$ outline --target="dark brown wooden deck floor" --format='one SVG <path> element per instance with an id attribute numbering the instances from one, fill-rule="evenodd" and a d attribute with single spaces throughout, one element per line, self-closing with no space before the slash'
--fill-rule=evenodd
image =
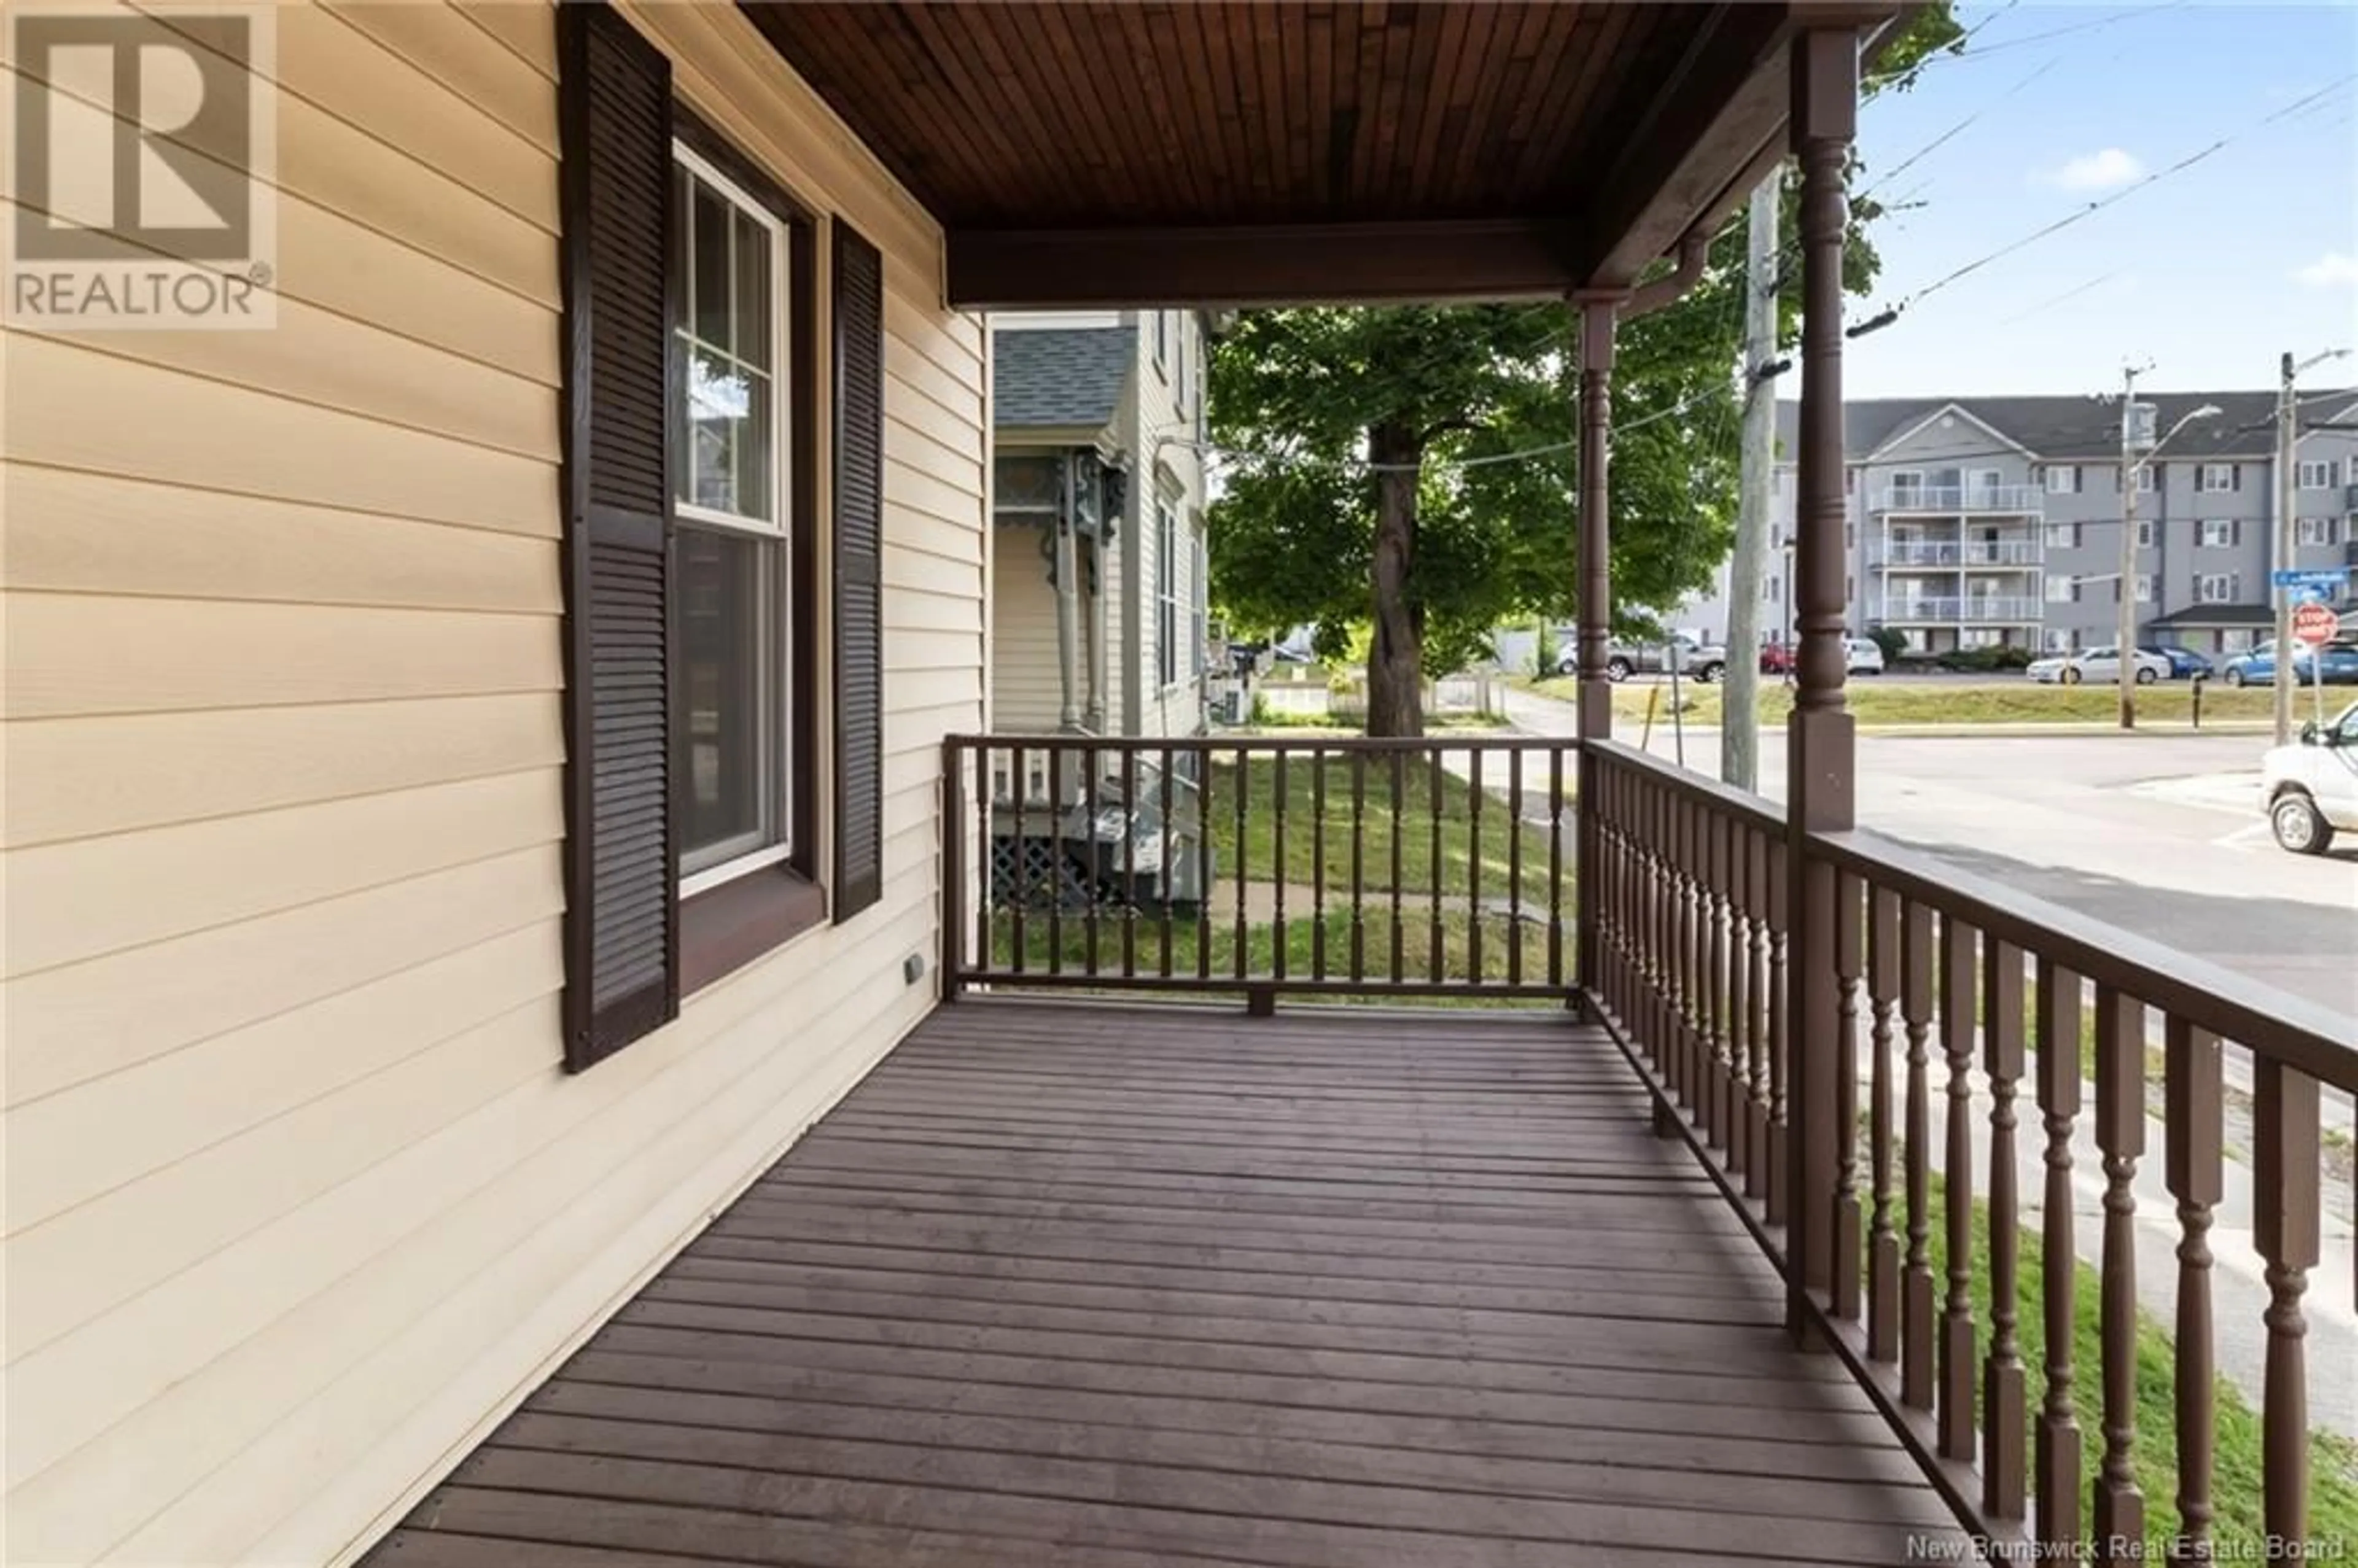
<path id="1" fill-rule="evenodd" d="M 714 1563 L 1142 1568 L 1166 1563 L 1385 1568 L 1754 1563 L 1902 1564 L 1910 1535 L 1954 1527 L 1835 1362 L 1786 1347 L 1778 1281 L 1682 1147 L 1650 1137 L 1641 1092 L 1608 1043 L 1556 1017 L 1291 1013 L 1271 1021 L 1186 1008 L 1093 1008 L 976 1000 L 939 1011 L 548 1381 L 376 1551 L 374 1568 L 678 1568 Z"/>

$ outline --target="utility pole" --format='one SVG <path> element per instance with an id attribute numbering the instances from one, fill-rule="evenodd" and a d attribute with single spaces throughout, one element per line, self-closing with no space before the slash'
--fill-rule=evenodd
<path id="1" fill-rule="evenodd" d="M 2281 354 L 2276 467 L 2277 486 L 2275 545 L 2270 560 L 2271 575 L 2292 566 L 2297 544 L 2295 516 L 2297 506 L 2295 459 L 2296 427 L 2295 385 L 2298 371 L 2292 351 Z M 2294 681 L 2290 664 L 2292 589 L 2271 583 L 2275 611 L 2274 678 L 2272 682 L 2274 744 L 2283 746 L 2291 741 Z"/>
<path id="2" fill-rule="evenodd" d="M 2117 593 L 2116 657 L 2118 678 L 2118 720 L 2123 730 L 2135 728 L 2135 641 L 2136 557 L 2136 498 L 2142 474 L 2135 452 L 2138 432 L 2137 407 L 2135 396 L 2135 381 L 2146 366 L 2130 365 L 2124 368 L 2124 390 L 2121 416 L 2121 481 L 2122 512 Z"/>
<path id="3" fill-rule="evenodd" d="M 1727 784 L 1748 792 L 1757 792 L 1761 600 L 1768 552 L 1775 438 L 1776 262 L 1780 168 L 1772 168 L 1751 194 L 1748 214 L 1745 301 L 1746 339 L 1742 357 L 1745 394 L 1741 429 L 1739 511 L 1732 559 L 1722 737 L 1722 775 Z"/>

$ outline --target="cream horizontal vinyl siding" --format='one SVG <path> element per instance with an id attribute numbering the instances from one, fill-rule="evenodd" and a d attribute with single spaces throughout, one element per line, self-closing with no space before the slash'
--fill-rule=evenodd
<path id="1" fill-rule="evenodd" d="M 992 725 L 1000 733 L 1048 735 L 1060 727 L 1062 697 L 1055 592 L 1047 579 L 1047 565 L 1039 553 L 1044 531 L 1035 527 L 1008 526 L 995 529 L 991 612 L 993 629 L 991 677 Z"/>
<path id="2" fill-rule="evenodd" d="M 553 16 L 538 5 L 386 4 L 290 9 L 279 15 L 281 325 L 276 332 L 10 335 L 5 343 L 5 1054 L 6 1509 L 10 1562 L 311 1563 L 348 1561 L 926 1011 L 937 951 L 939 740 L 982 722 L 986 352 L 977 324 L 939 306 L 940 235 L 733 8 L 634 6 L 627 13 L 676 59 L 677 92 L 811 209 L 853 223 L 887 256 L 884 897 L 845 927 L 822 927 L 687 1000 L 680 1020 L 578 1077 L 561 1072 L 563 769 L 557 180 Z"/>

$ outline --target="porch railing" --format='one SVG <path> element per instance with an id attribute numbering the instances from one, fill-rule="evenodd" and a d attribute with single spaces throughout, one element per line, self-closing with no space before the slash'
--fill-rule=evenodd
<path id="1" fill-rule="evenodd" d="M 1408 741 L 1314 735 L 1131 740 L 1068 735 L 953 737 L 945 743 L 946 908 L 969 914 L 946 922 L 946 993 L 973 986 L 1240 993 L 1260 1009 L 1282 995 L 1567 999 L 1572 982 L 1574 741 L 1473 733 Z"/>
<path id="2" fill-rule="evenodd" d="M 1814 1214 L 1823 1276 L 1795 1293 L 1961 1513 L 1998 1539 L 2041 1542 L 2047 1560 L 2243 1559 L 2251 1541 L 2213 1542 L 2223 1492 L 2250 1493 L 2255 1478 L 2222 1471 L 2213 1227 L 2237 1238 L 2248 1224 L 2261 1285 L 2231 1273 L 2226 1294 L 2265 1338 L 2259 1493 L 2234 1505 L 2260 1523 L 2259 1552 L 2310 1540 L 2309 1384 L 2303 1306 L 2328 1196 L 2320 1094 L 2358 1091 L 2358 1051 L 2348 1021 L 2190 957 L 1949 868 L 1864 831 L 1790 837 L 1779 809 L 1627 748 L 1592 742 L 1588 755 L 1595 866 L 1583 869 L 1599 956 L 1589 995 L 1790 1276 L 1796 1212 Z M 2141 1430 L 2137 1173 L 2157 1156 L 2176 1211 L 2174 1342 L 2169 1431 Z M 2089 1366 L 2075 1348 L 2083 1264 L 2073 1201 L 2075 1173 L 2102 1177 L 2101 1236 L 2088 1248 L 2095 1274 L 2096 1352 Z M 1789 988 L 1823 985 L 1832 992 L 1833 1037 L 1800 1062 L 1783 1020 Z M 1833 934 L 1830 949 L 1804 955 L 1789 928 L 1788 896 L 1796 876 L 1830 899 L 1812 927 Z M 2248 1052 L 2248 1217 L 2243 1179 L 2229 1182 L 2245 1090 L 2231 1084 Z M 2147 1498 L 2139 1462 L 2169 1476 L 2164 1497 Z M 2348 1394 L 2345 1370 L 2322 1385 L 2337 1399 Z M 2092 1393 L 2095 1419 L 2084 1434 L 2080 1409 Z"/>

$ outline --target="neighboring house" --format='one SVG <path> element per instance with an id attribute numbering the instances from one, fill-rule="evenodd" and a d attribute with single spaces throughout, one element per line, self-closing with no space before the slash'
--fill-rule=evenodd
<path id="1" fill-rule="evenodd" d="M 1075 730 L 1129 737 L 1197 733 L 1204 722 L 1206 565 L 1202 429 L 1208 341 L 1205 317 L 1188 309 L 995 314 L 990 320 L 993 352 L 992 728 L 1002 732 Z"/>
<path id="2" fill-rule="evenodd" d="M 1888 625 L 1925 652 L 2006 643 L 2064 651 L 2115 640 L 2122 508 L 2118 400 L 2055 396 L 1855 400 L 1845 406 L 1848 500 L 1846 593 L 1852 631 Z M 2207 403 L 2222 412 L 2183 425 L 2142 472 L 2136 501 L 2137 567 L 2131 582 L 2140 641 L 2169 641 L 2206 652 L 2242 650 L 2274 622 L 2269 583 L 2276 555 L 2275 392 L 2153 394 L 2159 432 Z M 2358 565 L 2358 393 L 2306 393 L 2296 449 L 2296 544 L 2288 566 L 2322 568 Z M 1765 641 L 1790 640 L 1794 468 L 1779 460 L 1761 623 Z M 1725 629 L 1725 568 L 1714 591 L 1680 611 L 1679 621 Z M 1790 449 L 1794 406 L 1779 405 L 1780 449 Z"/>

